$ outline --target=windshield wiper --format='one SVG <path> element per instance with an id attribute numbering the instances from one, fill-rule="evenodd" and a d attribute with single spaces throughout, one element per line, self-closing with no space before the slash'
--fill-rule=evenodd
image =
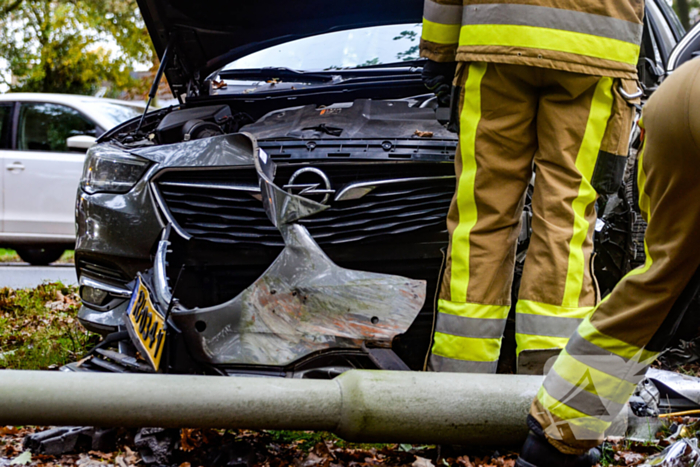
<path id="1" fill-rule="evenodd" d="M 285 82 L 308 83 L 331 83 L 338 80 L 338 73 L 332 72 L 325 73 L 321 72 L 303 72 L 281 67 L 264 67 L 266 68 L 222 70 L 218 74 L 221 79 L 250 80 L 273 80 L 278 79 Z"/>
<path id="2" fill-rule="evenodd" d="M 413 68 L 417 67 L 422 68 L 427 60 L 425 59 L 418 59 L 414 60 L 409 60 L 393 62 L 383 63 L 374 65 L 362 66 L 351 68 L 354 70 L 366 70 L 370 69 L 393 68 Z"/>

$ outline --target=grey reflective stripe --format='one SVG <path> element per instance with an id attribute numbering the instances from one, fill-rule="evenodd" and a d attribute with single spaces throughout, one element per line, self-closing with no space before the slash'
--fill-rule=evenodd
<path id="1" fill-rule="evenodd" d="M 629 360 L 607 351 L 583 338 L 576 332 L 571 338 L 568 343 L 565 350 L 570 356 L 585 365 L 612 376 L 629 382 L 633 384 L 637 384 L 644 378 L 647 369 L 651 361 L 647 362 L 638 362 L 634 360 Z"/>
<path id="2" fill-rule="evenodd" d="M 436 325 L 436 332 L 457 336 L 471 338 L 491 338 L 500 339 L 503 335 L 506 323 L 506 319 L 481 319 L 464 317 L 443 313 L 438 313 Z"/>
<path id="3" fill-rule="evenodd" d="M 523 334 L 556 337 L 569 337 L 575 332 L 579 325 L 584 320 L 575 318 L 567 318 L 520 313 L 516 314 L 516 333 Z"/>
<path id="4" fill-rule="evenodd" d="M 498 361 L 490 362 L 464 361 L 441 356 L 433 354 L 431 354 L 430 361 L 430 366 L 433 371 L 442 372 L 473 373 L 496 373 Z"/>
<path id="5" fill-rule="evenodd" d="M 615 18 L 594 14 L 562 9 L 541 6 L 517 4 L 483 4 L 464 6 L 462 25 L 490 24 L 495 25 L 521 25 L 563 30 L 620 40 L 638 45 L 640 44 L 644 25 Z"/>
<path id="6" fill-rule="evenodd" d="M 424 5 L 424 18 L 432 22 L 447 25 L 461 25 L 462 19 L 462 13 L 463 9 L 462 5 L 452 5 L 440 4 L 432 0 L 425 0 Z"/>
<path id="7" fill-rule="evenodd" d="M 560 402 L 587 415 L 599 418 L 604 421 L 612 421 L 625 406 L 606 399 L 585 390 L 582 387 L 574 385 L 560 376 L 552 369 L 545 379 L 543 385 L 548 394 Z M 582 380 L 583 385 L 593 384 L 592 381 Z"/>

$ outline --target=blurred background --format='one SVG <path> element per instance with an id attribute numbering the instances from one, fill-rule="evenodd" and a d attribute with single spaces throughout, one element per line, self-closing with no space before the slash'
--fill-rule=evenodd
<path id="1" fill-rule="evenodd" d="M 115 98 L 130 101 L 144 101 L 158 65 L 158 61 L 135 0 L 107 0 L 93 1 L 71 0 L 0 0 L 0 92 L 36 92 L 76 94 Z M 158 93 L 161 102 L 172 99 L 164 78 Z"/>

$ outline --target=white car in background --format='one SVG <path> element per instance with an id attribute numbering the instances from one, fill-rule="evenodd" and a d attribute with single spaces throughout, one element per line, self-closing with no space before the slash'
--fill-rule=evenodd
<path id="1" fill-rule="evenodd" d="M 75 242 L 75 198 L 87 149 L 107 130 L 143 112 L 143 104 L 73 95 L 30 93 L 9 93 L 0 95 L 0 162 L 2 166 L 0 173 L 0 247 L 15 249 L 23 260 L 35 265 L 48 264 L 58 259 L 66 249 L 73 249 Z"/>

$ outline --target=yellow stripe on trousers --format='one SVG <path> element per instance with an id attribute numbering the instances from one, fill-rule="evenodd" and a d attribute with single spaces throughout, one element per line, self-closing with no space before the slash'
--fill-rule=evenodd
<path id="1" fill-rule="evenodd" d="M 583 247 L 590 229 L 590 224 L 586 218 L 586 210 L 597 199 L 597 194 L 590 181 L 593 174 L 606 128 L 612 112 L 613 100 L 612 90 L 613 78 L 605 77 L 598 80 L 592 101 L 586 127 L 576 159 L 575 165 L 582 178 L 579 186 L 578 193 L 572 204 L 574 214 L 573 233 L 569 245 L 569 254 L 563 299 L 561 304 L 549 304 L 520 300 L 516 306 L 516 337 L 518 354 L 524 350 L 555 348 L 563 348 L 575 328 L 576 322 L 563 323 L 572 319 L 584 319 L 592 313 L 594 307 L 581 307 L 579 303 L 584 284 L 585 272 L 587 264 Z M 542 318 L 540 320 L 542 332 L 535 334 L 528 332 L 518 332 L 519 328 L 526 328 L 518 322 L 528 320 L 528 315 L 538 315 L 551 319 L 551 325 L 547 326 Z M 566 328 L 567 332 L 554 332 Z"/>
<path id="2" fill-rule="evenodd" d="M 612 92 L 613 78 L 603 77 L 597 84 L 592 103 L 587 125 L 579 152 L 576 161 L 576 166 L 582 177 L 577 198 L 573 202 L 572 207 L 575 215 L 573 234 L 570 244 L 568 267 L 563 303 L 563 307 L 578 307 L 583 286 L 586 263 L 584 256 L 583 245 L 588 235 L 590 225 L 585 216 L 586 210 L 596 199 L 597 193 L 590 183 L 608 122 L 612 112 L 613 98 Z"/>
<path id="3" fill-rule="evenodd" d="M 469 66 L 467 81 L 464 86 L 464 100 L 460 120 L 460 146 L 462 166 L 462 171 L 457 189 L 457 203 L 459 215 L 459 222 L 452 235 L 451 256 L 451 302 L 466 302 L 470 272 L 470 234 L 477 221 L 477 213 L 475 197 L 475 182 L 477 167 L 475 155 L 477 127 L 481 119 L 481 83 L 487 69 L 487 63 L 475 62 Z"/>
<path id="4" fill-rule="evenodd" d="M 659 354 L 628 343 L 600 332 L 588 318 L 583 321 L 555 363 L 537 397 L 544 410 L 561 419 L 558 424 L 569 428 L 578 439 L 597 439 L 609 426 L 619 410 L 613 410 L 624 405 L 645 373 L 645 369 Z M 638 183 L 641 209 L 649 210 L 649 197 L 645 191 L 646 175 L 643 169 L 644 145 L 639 155 L 638 172 Z M 645 240 L 646 261 L 644 265 L 628 273 L 623 280 L 629 277 L 648 273 L 654 262 Z M 609 408 L 607 416 L 603 416 L 595 407 Z M 559 397 L 554 397 L 544 387 L 549 386 Z M 553 430 L 548 428 L 548 435 L 553 436 L 557 429 L 556 425 Z M 591 404 L 591 397 L 598 397 L 598 404 Z M 597 306 L 606 302 L 610 295 Z"/>

